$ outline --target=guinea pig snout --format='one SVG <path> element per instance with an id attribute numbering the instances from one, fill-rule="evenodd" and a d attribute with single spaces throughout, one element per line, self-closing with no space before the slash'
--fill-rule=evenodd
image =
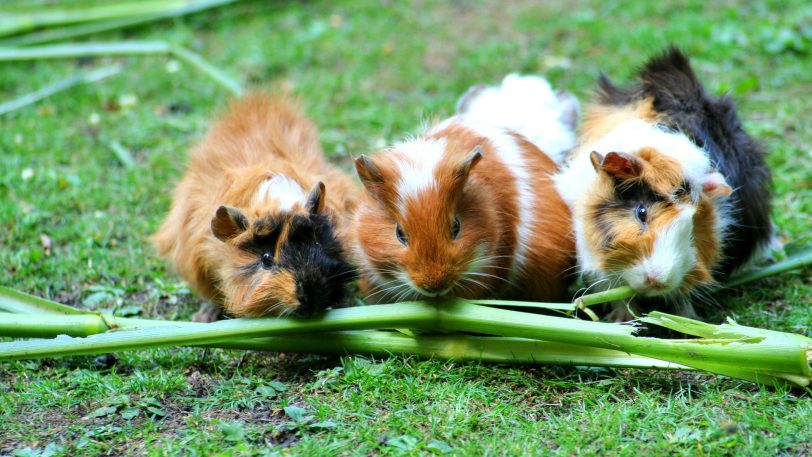
<path id="1" fill-rule="evenodd" d="M 332 305 L 329 301 L 329 295 L 326 290 L 327 285 L 324 279 L 317 276 L 304 279 L 298 279 L 296 282 L 296 297 L 300 304 L 295 314 L 306 316 L 318 311 L 323 310 Z"/>
<path id="2" fill-rule="evenodd" d="M 667 285 L 663 282 L 661 280 L 658 275 L 650 273 L 646 273 L 644 277 L 644 284 L 649 287 L 655 290 L 659 290 L 666 289 Z"/>
<path id="3" fill-rule="evenodd" d="M 322 259 L 322 263 L 316 266 L 297 269 L 294 273 L 296 285 L 296 294 L 299 304 L 296 314 L 302 316 L 307 316 L 334 306 L 344 305 L 350 295 L 347 283 L 357 277 L 357 273 L 350 265 L 340 261 L 331 261 L 327 259 Z"/>
<path id="4" fill-rule="evenodd" d="M 450 273 L 443 271 L 428 271 L 411 275 L 412 281 L 418 292 L 425 296 L 431 297 L 442 296 L 446 294 L 452 289 L 456 282 Z"/>

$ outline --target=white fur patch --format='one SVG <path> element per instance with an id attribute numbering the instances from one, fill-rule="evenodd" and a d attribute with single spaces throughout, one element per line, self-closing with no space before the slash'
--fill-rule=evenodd
<path id="1" fill-rule="evenodd" d="M 594 143 L 581 146 L 578 154 L 571 159 L 553 179 L 564 201 L 572 208 L 580 197 L 589 187 L 597 175 L 589 156 L 591 151 L 596 151 L 603 155 L 612 152 L 624 152 L 632 155 L 644 148 L 654 148 L 659 152 L 678 161 L 682 165 L 683 173 L 696 193 L 701 189 L 711 165 L 706 153 L 682 134 L 666 130 L 643 120 L 629 120 L 621 124 Z"/>
<path id="2" fill-rule="evenodd" d="M 642 120 L 630 120 L 622 123 L 598 141 L 587 147 L 588 151 L 596 151 L 604 155 L 610 152 L 623 152 L 634 154 L 638 151 L 645 148 L 653 148 L 664 155 L 672 158 L 681 163 L 685 175 L 695 190 L 702 189 L 706 174 L 709 172 L 711 164 L 706 153 L 683 134 L 667 130 L 658 126 Z"/>
<path id="3" fill-rule="evenodd" d="M 585 153 L 580 153 L 574 157 L 552 178 L 559 193 L 566 204 L 574 211 L 576 203 L 589 187 L 598 175 L 591 164 L 589 154 L 590 150 L 584 149 Z"/>
<path id="4" fill-rule="evenodd" d="M 693 217 L 695 213 L 695 207 L 688 205 L 680 205 L 680 213 L 657 237 L 654 243 L 652 253 L 637 264 L 622 273 L 623 279 L 636 291 L 650 295 L 659 295 L 666 294 L 678 288 L 685 276 L 696 263 L 696 250 L 692 242 L 693 226 Z M 653 289 L 646 282 L 647 276 L 666 286 L 661 289 Z"/>
<path id="5" fill-rule="evenodd" d="M 432 187 L 436 186 L 434 172 L 437 165 L 441 160 L 445 152 L 446 139 L 424 139 L 420 138 L 398 144 L 390 149 L 402 154 L 397 161 L 400 177 L 397 186 L 401 209 L 402 210 L 406 200 L 417 197 L 423 191 Z"/>
<path id="6" fill-rule="evenodd" d="M 297 203 L 301 203 L 305 198 L 305 193 L 301 186 L 294 180 L 284 175 L 278 174 L 265 179 L 260 185 L 256 193 L 253 198 L 253 204 L 258 205 L 273 200 L 277 201 L 281 211 L 290 211 Z"/>
<path id="7" fill-rule="evenodd" d="M 460 114 L 468 121 L 513 130 L 524 136 L 559 164 L 567 153 L 575 145 L 575 134 L 572 127 L 566 123 L 567 117 L 577 116 L 578 108 L 577 100 L 571 96 L 558 96 L 545 78 L 538 76 L 524 76 L 517 74 L 510 74 L 505 77 L 500 86 L 487 87 L 470 98 L 464 97 L 466 110 Z"/>
<path id="8" fill-rule="evenodd" d="M 518 195 L 519 223 L 517 229 L 517 244 L 514 254 L 513 270 L 514 274 L 524 266 L 526 259 L 526 251 L 533 234 L 533 228 L 535 224 L 534 204 L 535 196 L 532 177 L 526 168 L 526 162 L 523 156 L 523 152 L 515 138 L 509 134 L 506 130 L 488 125 L 474 123 L 462 118 L 460 124 L 469 129 L 478 135 L 488 139 L 492 145 L 495 152 L 513 175 L 516 181 L 516 190 Z"/>

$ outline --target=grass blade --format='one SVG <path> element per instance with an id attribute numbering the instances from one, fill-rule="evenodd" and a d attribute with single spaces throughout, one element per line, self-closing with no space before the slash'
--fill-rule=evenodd
<path id="1" fill-rule="evenodd" d="M 162 2 L 164 8 L 149 14 L 130 14 L 126 16 L 63 27 L 31 33 L 24 35 L 0 40 L 0 46 L 19 46 L 45 43 L 69 39 L 95 33 L 125 28 L 137 25 L 190 14 L 235 2 L 240 0 L 205 0 L 178 5 Z"/>
<path id="2" fill-rule="evenodd" d="M 87 72 L 80 72 L 60 81 L 41 88 L 33 92 L 0 104 L 0 116 L 20 109 L 33 104 L 54 94 L 64 91 L 81 84 L 92 83 L 109 77 L 118 74 L 121 70 L 120 65 L 113 65 L 100 68 Z"/>
<path id="3" fill-rule="evenodd" d="M 51 8 L 28 12 L 4 13 L 0 19 L 0 36 L 12 35 L 42 27 L 67 24 L 84 23 L 133 16 L 140 16 L 158 14 L 190 7 L 198 3 L 212 3 L 187 0 L 152 0 L 146 1 L 104 4 L 97 6 L 75 9 L 57 9 Z"/>
<path id="4" fill-rule="evenodd" d="M 131 169 L 135 167 L 135 162 L 130 151 L 125 148 L 120 142 L 115 140 L 111 141 L 106 141 L 105 144 L 109 147 L 116 157 L 126 169 Z"/>
<path id="5" fill-rule="evenodd" d="M 0 61 L 10 61 L 109 56 L 152 55 L 171 55 L 193 66 L 208 76 L 232 94 L 238 96 L 242 94 L 242 89 L 239 83 L 233 80 L 220 70 L 213 66 L 198 55 L 180 47 L 172 46 L 165 42 L 159 41 L 124 41 L 122 42 L 98 42 L 46 45 L 33 47 L 0 47 Z"/>
<path id="6" fill-rule="evenodd" d="M 225 88 L 234 96 L 241 96 L 243 91 L 240 85 L 225 74 L 220 70 L 210 64 L 198 55 L 180 47 L 173 47 L 171 50 L 172 54 L 179 59 L 195 67 Z"/>
<path id="7" fill-rule="evenodd" d="M 10 61 L 88 57 L 109 56 L 150 55 L 170 53 L 171 47 L 168 43 L 161 41 L 123 41 L 119 42 L 95 42 L 60 44 L 25 47 L 0 47 L 0 61 Z"/>

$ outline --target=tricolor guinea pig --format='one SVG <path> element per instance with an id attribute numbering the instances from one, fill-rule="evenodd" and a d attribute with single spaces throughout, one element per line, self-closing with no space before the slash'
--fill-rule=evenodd
<path id="1" fill-rule="evenodd" d="M 461 99 L 459 114 L 431 128 L 417 138 L 402 142 L 374 155 L 358 157 L 355 162 L 357 173 L 366 189 L 355 219 L 361 287 L 369 301 L 378 303 L 443 296 L 474 298 L 490 297 L 537 300 L 558 300 L 564 297 L 571 278 L 569 271 L 574 265 L 574 242 L 571 232 L 569 210 L 556 191 L 551 178 L 558 166 L 528 136 L 544 138 L 544 129 L 551 129 L 550 137 L 574 139 L 570 126 L 558 119 L 549 125 L 535 125 L 535 132 L 527 129 L 534 124 L 511 110 L 520 110 L 527 116 L 549 116 L 551 111 L 566 111 L 545 80 L 530 85 L 544 94 L 513 92 L 511 84 L 529 82 L 520 76 L 506 78 L 502 86 L 474 90 Z M 522 132 L 494 120 L 522 120 Z M 540 98 L 548 100 L 549 105 L 526 105 Z M 504 117 L 492 111 L 483 114 L 482 109 L 502 110 Z"/>
<path id="2" fill-rule="evenodd" d="M 346 258 L 351 216 L 356 204 L 356 191 L 350 178 L 328 165 L 323 156 L 314 125 L 300 112 L 296 104 L 285 98 L 254 94 L 233 103 L 227 113 L 213 124 L 207 136 L 193 148 L 186 174 L 176 188 L 170 212 L 152 239 L 159 253 L 205 298 L 212 301 L 227 314 L 239 317 L 294 314 L 305 315 L 342 303 L 348 298 L 347 282 L 357 275 Z"/>
<path id="3" fill-rule="evenodd" d="M 770 172 L 764 162 L 764 151 L 742 128 L 732 101 L 726 97 L 714 98 L 707 94 L 682 53 L 674 48 L 649 61 L 639 73 L 639 83 L 629 88 L 618 88 L 605 77 L 601 77 L 597 103 L 587 109 L 578 146 L 570 160 L 556 178 L 557 187 L 573 210 L 579 268 L 589 285 L 606 288 L 626 283 L 646 298 L 637 301 L 646 308 L 669 306 L 686 315 L 695 315 L 690 299 L 720 281 L 753 258 L 770 240 Z M 625 308 L 616 307 L 613 318 L 621 320 L 629 317 Z"/>

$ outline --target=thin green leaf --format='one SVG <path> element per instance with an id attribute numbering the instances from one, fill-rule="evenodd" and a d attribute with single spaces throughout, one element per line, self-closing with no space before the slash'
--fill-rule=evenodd
<path id="1" fill-rule="evenodd" d="M 120 65 L 112 65 L 87 72 L 81 72 L 64 79 L 12 100 L 7 101 L 0 104 L 0 115 L 15 111 L 33 104 L 54 94 L 68 90 L 78 85 L 93 83 L 117 74 L 121 71 Z"/>
<path id="2" fill-rule="evenodd" d="M 161 9 L 154 10 L 147 15 L 136 9 L 130 10 L 126 16 L 109 19 L 103 19 L 95 18 L 93 22 L 89 22 L 31 33 L 24 35 L 0 40 L 0 46 L 16 46 L 38 44 L 57 41 L 63 41 L 67 39 L 105 31 L 121 29 L 145 23 L 159 21 L 164 19 L 186 15 L 227 4 L 234 3 L 239 0 L 206 0 L 194 2 L 183 2 L 187 4 L 176 4 L 172 2 L 159 1 Z"/>
<path id="3" fill-rule="evenodd" d="M 208 76 L 232 94 L 238 96 L 243 93 L 242 87 L 220 70 L 213 66 L 198 55 L 184 48 L 171 45 L 162 41 L 123 41 L 119 42 L 96 42 L 60 44 L 25 47 L 0 47 L 0 61 L 13 61 L 108 56 L 157 55 L 172 55 L 196 68 Z"/>
<path id="4" fill-rule="evenodd" d="M 113 140 L 105 143 L 111 150 L 124 167 L 128 169 L 131 169 L 135 167 L 135 162 L 130 151 L 125 148 L 119 141 Z"/>

